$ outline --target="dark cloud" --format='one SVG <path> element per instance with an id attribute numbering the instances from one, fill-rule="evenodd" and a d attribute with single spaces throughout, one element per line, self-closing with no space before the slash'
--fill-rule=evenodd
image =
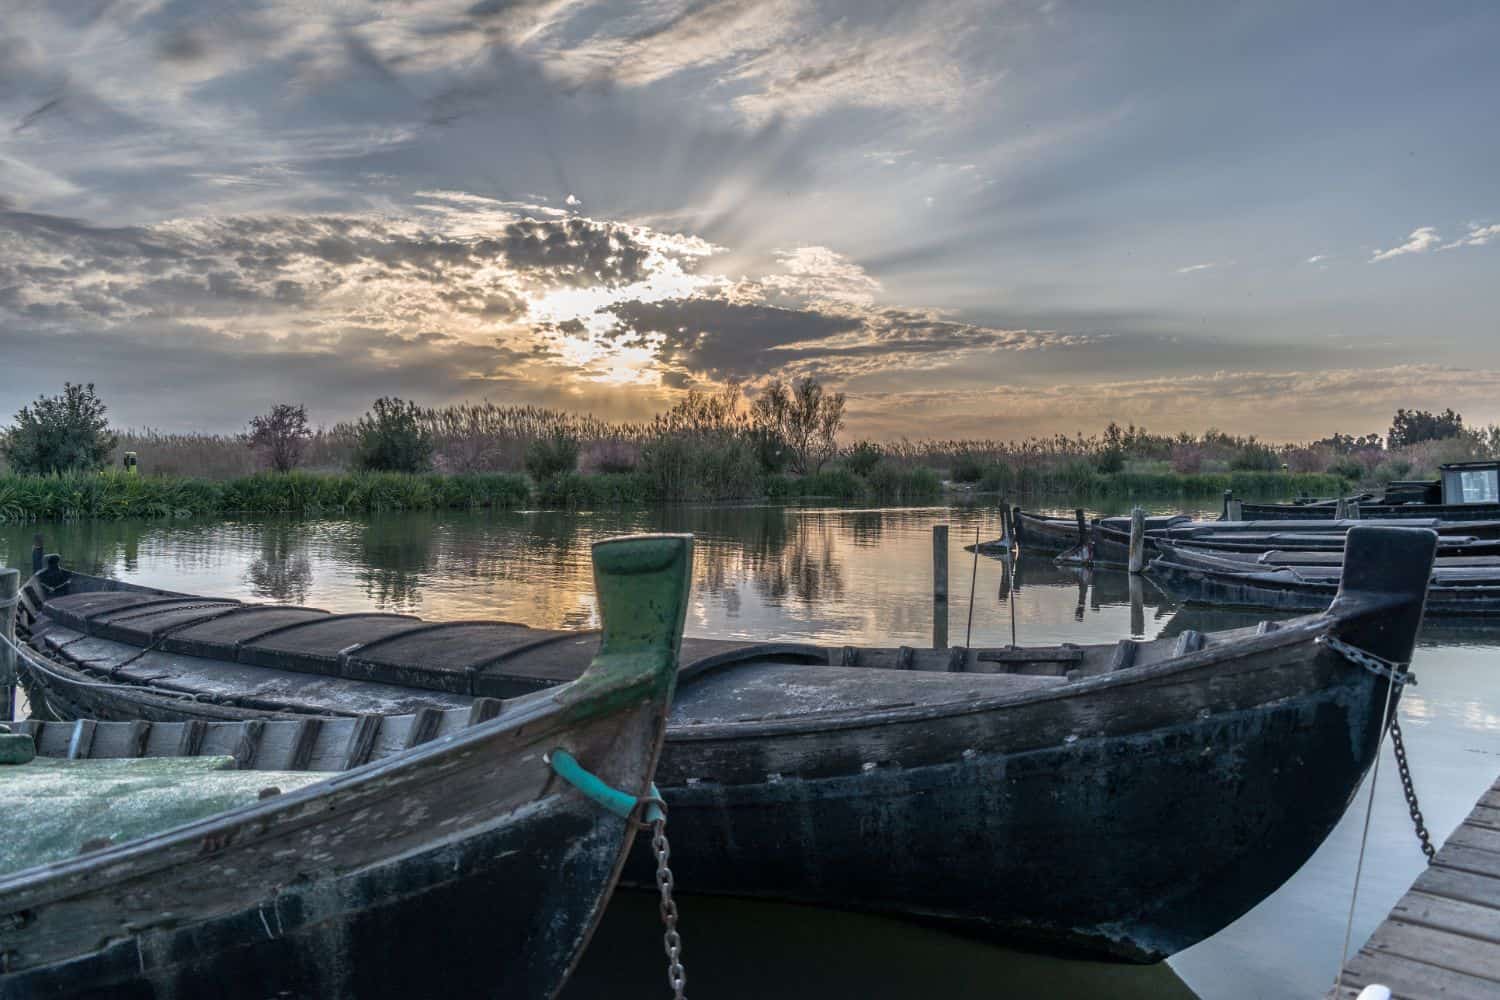
<path id="1" fill-rule="evenodd" d="M 738 304 L 715 299 L 678 299 L 648 303 L 637 301 L 618 304 L 609 310 L 619 321 L 614 336 L 622 342 L 642 341 L 648 334 L 663 337 L 659 356 L 664 364 L 677 365 L 703 376 L 742 378 L 761 374 L 777 363 L 767 352 L 799 341 L 820 340 L 861 328 L 859 318 L 759 305 Z"/>
<path id="2" fill-rule="evenodd" d="M 635 301 L 618 304 L 607 310 L 619 321 L 612 336 L 622 343 L 645 343 L 651 337 L 660 337 L 660 362 L 708 378 L 750 379 L 775 371 L 808 372 L 839 379 L 920 361 L 926 364 L 945 363 L 964 351 L 1028 350 L 1077 344 L 1083 339 L 1036 331 L 995 329 L 951 320 L 919 310 L 820 307 L 794 308 L 735 302 L 714 298 L 689 298 L 652 302 Z"/>

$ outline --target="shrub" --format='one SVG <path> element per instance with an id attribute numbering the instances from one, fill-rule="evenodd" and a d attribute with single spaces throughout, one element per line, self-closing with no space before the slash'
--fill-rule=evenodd
<path id="1" fill-rule="evenodd" d="M 1125 465 L 1125 456 L 1123 450 L 1119 448 L 1109 447 L 1100 452 L 1095 463 L 1096 470 L 1104 474 L 1113 474 L 1121 472 Z"/>
<path id="2" fill-rule="evenodd" d="M 640 446 L 633 442 L 615 438 L 595 441 L 588 445 L 579 461 L 582 470 L 589 473 L 620 474 L 634 471 L 639 463 L 640 455 Z"/>
<path id="3" fill-rule="evenodd" d="M 300 464 L 305 444 L 311 436 L 305 405 L 278 404 L 268 413 L 251 419 L 246 437 L 247 445 L 259 454 L 272 470 L 283 473 L 292 471 Z"/>
<path id="4" fill-rule="evenodd" d="M 874 467 L 867 478 L 869 493 L 872 499 L 889 502 L 909 502 L 935 498 L 941 494 L 942 482 L 936 472 L 926 467 L 903 469 L 893 463 L 883 461 Z"/>
<path id="5" fill-rule="evenodd" d="M 867 476 L 884 455 L 884 451 L 879 445 L 866 441 L 860 441 L 853 446 L 845 450 L 843 454 L 843 463 L 845 467 L 855 474 L 862 477 Z"/>
<path id="6" fill-rule="evenodd" d="M 355 467 L 362 470 L 414 473 L 425 471 L 430 466 L 433 452 L 432 436 L 421 424 L 422 412 L 415 404 L 396 397 L 380 397 L 356 426 L 357 442 L 354 459 Z"/>
<path id="7" fill-rule="evenodd" d="M 1346 456 L 1339 458 L 1328 465 L 1326 472 L 1343 480 L 1356 483 L 1362 481 L 1366 472 L 1364 464 L 1352 457 Z"/>
<path id="8" fill-rule="evenodd" d="M 39 398 L 31 405 L 22 407 L 15 417 L 16 425 L 5 434 L 0 449 L 12 472 L 22 475 L 52 475 L 78 471 L 92 471 L 103 467 L 117 438 L 109 432 L 105 404 L 98 398 L 93 384 L 81 385 L 65 383 L 63 394 Z"/>
<path id="9" fill-rule="evenodd" d="M 535 439 L 527 446 L 525 454 L 525 468 L 535 481 L 541 483 L 561 475 L 576 472 L 581 446 L 577 438 L 559 428 L 546 436 Z"/>
<path id="10" fill-rule="evenodd" d="M 971 454 L 964 454 L 957 457 L 949 471 L 950 480 L 957 483 L 979 483 L 983 476 L 983 469 L 977 457 Z"/>

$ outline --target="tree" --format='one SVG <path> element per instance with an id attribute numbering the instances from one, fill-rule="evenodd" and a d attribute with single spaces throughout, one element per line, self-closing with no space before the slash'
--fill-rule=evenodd
<path id="1" fill-rule="evenodd" d="M 429 467 L 434 448 L 431 436 L 422 423 L 422 410 L 414 404 L 396 397 L 380 397 L 356 425 L 357 440 L 354 459 L 357 467 L 364 470 L 414 473 L 424 471 Z"/>
<path id="2" fill-rule="evenodd" d="M 788 385 L 780 380 L 773 381 L 752 403 L 752 417 L 757 427 L 774 434 L 784 441 L 790 454 L 794 471 L 803 474 L 819 471 L 824 463 L 837 452 L 836 435 L 842 427 L 846 400 L 844 393 L 827 393 L 815 379 L 808 377 Z"/>
<path id="3" fill-rule="evenodd" d="M 1395 448 L 1414 444 L 1424 441 L 1437 440 L 1459 436 L 1464 431 L 1462 417 L 1451 409 L 1446 409 L 1441 415 L 1422 410 L 1409 410 L 1397 409 L 1388 436 L 1388 448 Z"/>
<path id="4" fill-rule="evenodd" d="M 268 413 L 251 419 L 246 437 L 249 447 L 261 454 L 270 467 L 278 472 L 290 472 L 300 464 L 305 443 L 311 436 L 305 405 L 278 404 Z"/>
<path id="5" fill-rule="evenodd" d="M 64 392 L 59 396 L 39 397 L 31 406 L 24 406 L 15 416 L 16 425 L 4 436 L 0 449 L 12 470 L 22 475 L 48 475 L 76 471 L 93 471 L 105 466 L 118 438 L 109 432 L 105 404 L 98 398 L 93 384 L 81 385 L 65 383 Z"/>

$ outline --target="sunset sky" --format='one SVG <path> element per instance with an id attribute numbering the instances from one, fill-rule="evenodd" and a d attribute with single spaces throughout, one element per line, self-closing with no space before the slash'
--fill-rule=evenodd
<path id="1" fill-rule="evenodd" d="M 1006 437 L 1100 429 L 1110 419 L 1166 430 L 1218 428 L 1283 440 L 1384 430 L 1396 406 L 1455 407 L 1473 424 L 1500 418 L 1500 4 L 900 2 L 490 0 L 308 3 L 303 0 L 0 0 L 0 419 L 66 380 L 96 382 L 118 425 L 229 432 L 276 401 L 304 402 L 319 423 L 357 416 L 375 396 L 546 404 L 616 418 L 645 418 L 688 388 L 811 374 L 849 393 L 849 432 L 874 437 Z"/>

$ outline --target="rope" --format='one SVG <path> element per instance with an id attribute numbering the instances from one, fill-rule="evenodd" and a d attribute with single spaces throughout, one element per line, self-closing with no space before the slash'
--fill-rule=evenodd
<path id="1" fill-rule="evenodd" d="M 1369 790 L 1350 902 L 1335 989 L 1336 994 L 1341 991 L 1345 965 L 1347 960 L 1369 832 L 1385 734 L 1391 723 L 1391 714 L 1396 691 L 1406 683 L 1415 684 L 1415 677 L 1404 670 L 1408 664 L 1391 661 L 1344 641 L 1329 633 L 1317 636 L 1315 641 L 1338 653 L 1351 663 L 1389 680 L 1372 770 Z"/>

